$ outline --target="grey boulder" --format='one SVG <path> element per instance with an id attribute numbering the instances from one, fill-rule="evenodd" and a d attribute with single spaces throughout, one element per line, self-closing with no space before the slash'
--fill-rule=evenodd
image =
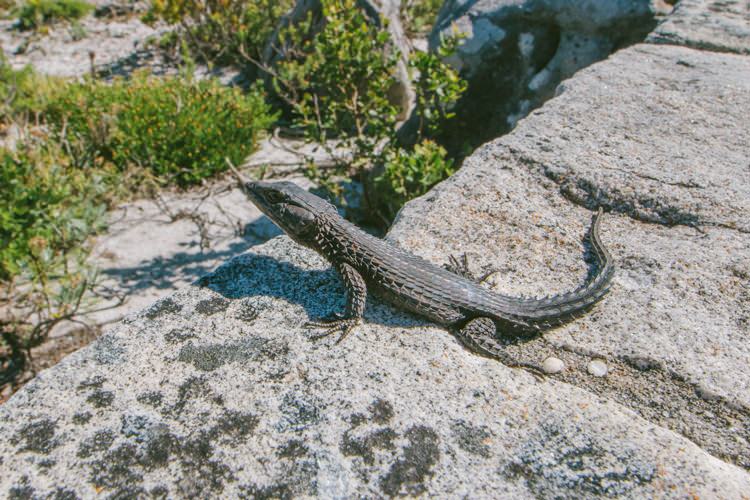
<path id="1" fill-rule="evenodd" d="M 430 36 L 430 46 L 433 50 L 440 45 L 445 37 L 460 35 L 463 39 L 457 50 L 448 60 L 469 83 L 469 88 L 461 102 L 452 135 L 458 135 L 457 146 L 464 140 L 476 145 L 508 131 L 522 118 L 552 96 L 557 85 L 580 69 L 605 58 L 616 49 L 642 40 L 656 24 L 657 8 L 648 0 L 584 1 L 556 0 L 484 0 L 474 1 L 448 0 L 443 6 Z"/>
<path id="2" fill-rule="evenodd" d="M 366 324 L 342 344 L 313 340 L 303 321 L 343 307 L 341 286 L 324 261 L 282 236 L 235 259 L 203 279 L 122 323 L 117 329 L 40 375 L 0 409 L 0 449 L 2 453 L 0 488 L 10 496 L 149 497 L 385 497 L 427 494 L 442 497 L 577 497 L 595 495 L 641 497 L 662 494 L 736 497 L 750 486 L 745 472 L 712 456 L 687 439 L 639 417 L 625 407 L 580 388 L 552 380 L 538 382 L 532 375 L 471 354 L 446 332 L 376 303 L 367 310 Z"/>

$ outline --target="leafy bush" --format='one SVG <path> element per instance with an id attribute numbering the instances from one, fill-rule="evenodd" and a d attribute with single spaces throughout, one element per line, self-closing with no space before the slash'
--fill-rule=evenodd
<path id="1" fill-rule="evenodd" d="M 283 48 L 284 56 L 272 69 L 274 90 L 291 109 L 293 126 L 303 130 L 306 141 L 319 143 L 337 162 L 337 168 L 321 170 L 311 164 L 306 174 L 314 181 L 319 183 L 341 201 L 342 187 L 335 181 L 341 177 L 365 173 L 375 162 L 384 148 L 394 140 L 398 109 L 388 98 L 389 92 L 395 83 L 394 75 L 398 56 L 390 47 L 389 33 L 373 25 L 355 0 L 322 0 L 322 19 L 316 19 L 310 11 L 306 19 L 286 27 L 279 35 L 279 51 Z M 339 158 L 338 153 L 343 150 L 347 155 Z"/>
<path id="2" fill-rule="evenodd" d="M 19 27 L 25 30 L 34 29 L 63 20 L 72 21 L 79 19 L 93 10 L 94 6 L 83 0 L 27 0 L 18 10 L 18 19 Z"/>
<path id="3" fill-rule="evenodd" d="M 0 120 L 5 121 L 16 113 L 17 106 L 22 102 L 33 99 L 34 95 L 34 88 L 33 84 L 34 72 L 29 66 L 20 70 L 15 70 L 5 63 L 4 58 L 0 62 Z"/>
<path id="4" fill-rule="evenodd" d="M 104 203 L 106 188 L 101 175 L 69 168 L 59 151 L 24 146 L 15 153 L 0 149 L 0 196 L 3 200 L 0 210 L 0 280 L 8 280 L 22 273 L 41 274 L 40 265 L 48 267 L 78 247 L 94 232 L 101 227 L 99 223 L 106 207 Z"/>
<path id="5" fill-rule="evenodd" d="M 42 342 L 54 324 L 75 314 L 86 291 L 93 285 L 94 277 L 85 262 L 89 252 L 88 238 L 103 227 L 106 185 L 99 174 L 69 168 L 60 152 L 53 145 L 44 147 L 24 146 L 14 153 L 0 149 L 0 239 L 0 308 L 4 311 L 0 323 L 0 385 L 13 380 L 24 367 L 30 348 Z"/>
<path id="6" fill-rule="evenodd" d="M 448 120 L 456 115 L 451 111 L 468 87 L 467 82 L 460 77 L 457 71 L 442 61 L 454 53 L 461 39 L 458 35 L 442 39 L 440 47 L 436 53 L 430 52 L 414 52 L 410 58 L 410 66 L 419 75 L 415 82 L 415 88 L 417 100 L 415 110 L 418 121 L 418 137 L 435 137 L 439 135 Z"/>
<path id="7" fill-rule="evenodd" d="M 172 24 L 179 24 L 182 28 L 182 34 L 192 49 L 205 61 L 223 63 L 246 63 L 250 60 L 258 61 L 266 41 L 273 32 L 281 16 L 293 6 L 293 0 L 152 0 L 150 8 L 144 20 L 148 22 L 160 19 Z"/>
<path id="8" fill-rule="evenodd" d="M 429 32 L 435 22 L 440 9 L 444 0 L 404 0 L 401 5 L 401 16 L 406 32 L 412 36 L 422 36 Z"/>
<path id="9" fill-rule="evenodd" d="M 322 0 L 322 21 L 311 16 L 280 33 L 280 46 L 284 48 L 285 57 L 274 69 L 276 90 L 293 110 L 293 123 L 304 130 L 306 140 L 321 144 L 335 155 L 340 146 L 352 154 L 341 159 L 342 168 L 324 170 L 310 166 L 307 175 L 340 198 L 342 190 L 334 181 L 345 175 L 359 175 L 365 184 L 369 208 L 378 223 L 389 221 L 405 201 L 421 194 L 452 172 L 452 162 L 446 159 L 446 151 L 434 142 L 422 140 L 439 136 L 442 127 L 453 115 L 451 109 L 466 88 L 466 83 L 442 59 L 454 51 L 458 43 L 458 38 L 447 39 L 438 53 L 415 53 L 410 56 L 416 94 L 416 147 L 404 149 L 398 142 L 395 131 L 398 109 L 386 98 L 394 83 L 398 55 L 391 49 L 388 31 L 373 26 L 354 0 Z M 373 179 L 373 169 L 383 171 Z"/>
<path id="10" fill-rule="evenodd" d="M 227 169 L 226 159 L 239 164 L 253 149 L 260 132 L 267 128 L 274 120 L 262 92 L 256 86 L 246 95 L 239 89 L 226 87 L 214 79 L 197 81 L 184 77 L 156 78 L 140 72 L 131 80 L 117 80 L 113 84 L 91 81 L 70 84 L 51 97 L 45 110 L 47 118 L 80 167 L 92 159 L 112 162 L 122 171 L 133 165 L 148 169 L 164 183 L 175 183 L 183 187 Z"/>
<path id="11" fill-rule="evenodd" d="M 44 341 L 49 331 L 62 319 L 75 319 L 95 281 L 95 274 L 87 264 L 90 236 L 102 228 L 106 205 L 117 200 L 129 175 L 135 171 L 138 181 L 156 176 L 163 183 L 172 182 L 182 185 L 193 183 L 226 168 L 226 159 L 239 164 L 252 149 L 259 133 L 275 120 L 258 87 L 246 94 L 211 80 L 197 82 L 186 76 L 160 79 L 141 73 L 128 80 L 117 80 L 111 84 L 95 81 L 65 81 L 39 76 L 30 69 L 11 70 L 0 57 L 0 94 L 3 125 L 14 121 L 22 132 L 17 151 L 0 150 L 0 312 L 0 385 L 15 382 L 28 366 L 30 349 Z"/>
<path id="12" fill-rule="evenodd" d="M 378 193 L 374 200 L 370 200 L 379 215 L 389 221 L 393 219 L 401 207 L 409 200 L 426 193 L 433 186 L 451 175 L 456 171 L 452 160 L 446 157 L 446 150 L 436 143 L 430 140 L 425 140 L 415 146 L 413 150 L 397 149 L 389 153 L 385 160 L 382 173 L 374 179 L 374 193 Z"/>
<path id="13" fill-rule="evenodd" d="M 416 96 L 414 115 L 417 121 L 416 132 L 417 144 L 411 149 L 404 149 L 392 143 L 385 149 L 381 167 L 382 171 L 366 188 L 370 209 L 377 222 L 387 225 L 406 202 L 425 193 L 434 185 L 451 175 L 455 170 L 453 160 L 447 157 L 447 151 L 433 140 L 440 136 L 446 123 L 454 116 L 452 109 L 468 86 L 456 71 L 441 61 L 454 51 L 459 40 L 456 36 L 444 41 L 437 53 L 416 52 L 410 55 L 409 65 L 415 73 L 414 85 Z"/>
<path id="14" fill-rule="evenodd" d="M 356 0 L 322 0 L 323 27 L 316 34 L 312 13 L 301 23 L 289 27 L 280 35 L 280 45 L 285 47 L 286 57 L 275 69 L 276 77 L 274 81 L 277 90 L 292 107 L 296 125 L 304 130 L 307 139 L 323 144 L 330 138 L 339 139 L 344 147 L 353 150 L 355 160 L 368 160 L 382 140 L 392 137 L 399 110 L 388 99 L 389 92 L 395 83 L 394 74 L 398 57 L 389 47 L 389 33 L 371 25 L 365 14 L 357 5 Z"/>

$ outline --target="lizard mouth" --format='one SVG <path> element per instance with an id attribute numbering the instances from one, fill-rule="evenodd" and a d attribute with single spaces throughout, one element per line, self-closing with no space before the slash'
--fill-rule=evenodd
<path id="1" fill-rule="evenodd" d="M 249 199 L 265 213 L 270 216 L 269 212 L 272 205 L 265 195 L 265 190 L 262 185 L 256 182 L 247 182 L 244 186 L 245 193 Z"/>

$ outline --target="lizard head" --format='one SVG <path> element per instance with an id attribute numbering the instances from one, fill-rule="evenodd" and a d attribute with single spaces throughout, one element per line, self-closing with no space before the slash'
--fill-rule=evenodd
<path id="1" fill-rule="evenodd" d="M 252 202 L 267 216 L 293 239 L 303 245 L 311 247 L 314 243 L 315 236 L 318 230 L 317 218 L 321 215 L 329 213 L 337 214 L 335 207 L 328 202 L 290 182 L 258 182 L 244 182 L 244 191 Z"/>

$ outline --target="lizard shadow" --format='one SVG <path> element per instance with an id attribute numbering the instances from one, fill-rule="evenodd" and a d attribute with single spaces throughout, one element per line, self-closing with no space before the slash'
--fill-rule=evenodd
<path id="1" fill-rule="evenodd" d="M 247 253 L 236 258 L 195 282 L 196 286 L 207 287 L 230 300 L 251 299 L 248 305 L 256 309 L 272 307 L 257 298 L 266 297 L 280 299 L 302 307 L 308 317 L 301 317 L 300 322 L 321 320 L 337 313 L 344 313 L 346 302 L 346 291 L 343 283 L 333 268 L 317 269 L 305 269 L 291 262 L 266 255 Z M 453 329 L 401 310 L 371 294 L 368 298 L 364 316 L 364 322 L 388 327 L 405 328 L 437 327 L 453 333 Z M 510 346 L 534 340 L 539 335 L 512 331 L 503 331 L 498 339 L 502 344 Z M 305 250 L 299 250 L 304 253 L 305 260 L 323 262 L 320 258 Z"/>
<path id="2" fill-rule="evenodd" d="M 343 283 L 332 267 L 324 269 L 305 269 L 291 262 L 264 255 L 245 253 L 194 282 L 198 286 L 208 288 L 231 300 L 265 297 L 280 299 L 302 307 L 307 315 L 302 321 L 311 321 L 320 320 L 336 313 L 343 313 L 346 303 L 346 291 Z M 435 325 L 435 324 L 406 312 L 401 311 L 379 299 L 369 296 L 364 318 L 366 323 L 374 323 L 385 326 L 404 327 Z M 254 308 L 259 301 L 254 301 Z"/>

